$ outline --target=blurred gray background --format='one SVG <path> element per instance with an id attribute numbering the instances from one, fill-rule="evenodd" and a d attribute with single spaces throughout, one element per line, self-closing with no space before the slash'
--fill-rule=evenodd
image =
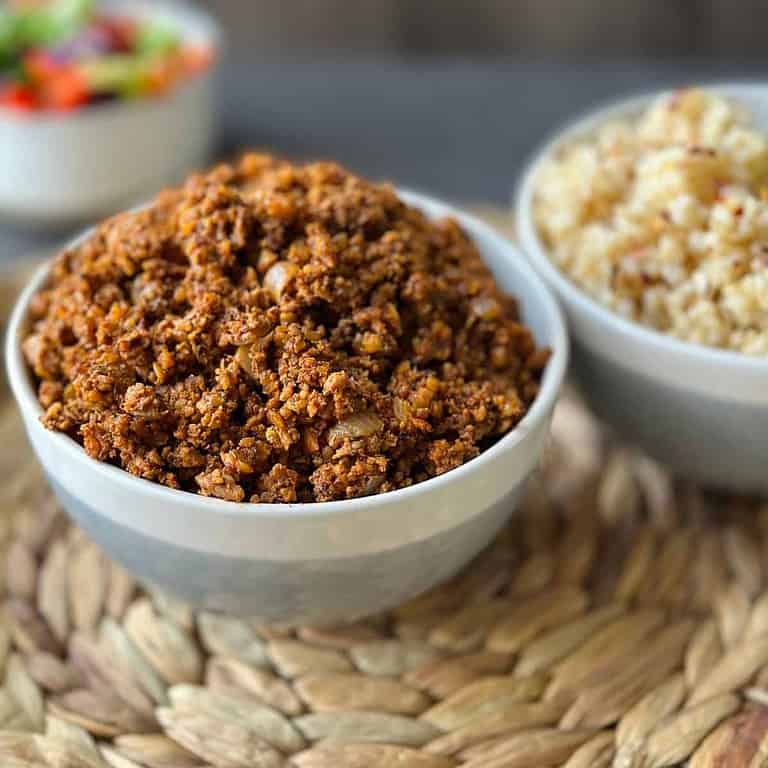
<path id="1" fill-rule="evenodd" d="M 572 55 L 661 55 L 680 56 L 696 54 L 763 57 L 765 50 L 765 31 L 768 26 L 768 3 L 763 0 L 207 0 L 207 6 L 218 13 L 227 26 L 235 49 L 253 56 L 338 55 L 361 52 L 408 56 L 494 56 L 515 54 Z"/>

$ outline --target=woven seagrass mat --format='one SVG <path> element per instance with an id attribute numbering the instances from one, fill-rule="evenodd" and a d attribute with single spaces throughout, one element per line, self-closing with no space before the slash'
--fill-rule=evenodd
<path id="1" fill-rule="evenodd" d="M 280 768 L 488 768 L 720 766 L 768 766 L 768 588 L 764 562 L 768 547 L 768 504 L 710 495 L 671 480 L 661 467 L 606 438 L 571 394 L 559 404 L 547 455 L 520 511 L 485 553 L 450 582 L 386 614 L 344 627 L 295 627 L 195 612 L 165 595 L 143 590 L 66 519 L 46 488 L 10 404 L 0 414 L 0 595 L 0 768 Z"/>

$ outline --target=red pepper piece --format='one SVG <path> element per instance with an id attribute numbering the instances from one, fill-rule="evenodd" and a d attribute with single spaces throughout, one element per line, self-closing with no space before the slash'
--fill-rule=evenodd
<path id="1" fill-rule="evenodd" d="M 42 101 L 47 108 L 66 111 L 74 109 L 87 103 L 91 97 L 85 79 L 77 70 L 67 69 L 59 72 L 41 84 Z"/>
<path id="2" fill-rule="evenodd" d="M 61 66 L 54 58 L 51 54 L 43 50 L 32 50 L 24 56 L 23 63 L 24 72 L 32 83 L 40 83 L 53 76 L 61 70 Z"/>
<path id="3" fill-rule="evenodd" d="M 39 105 L 34 92 L 31 88 L 22 84 L 10 84 L 0 90 L 0 106 L 23 112 L 28 112 L 37 109 Z"/>
<path id="4" fill-rule="evenodd" d="M 126 18 L 117 17 L 115 18 L 102 18 L 97 21 L 95 26 L 104 34 L 109 43 L 109 48 L 112 53 L 130 53 L 135 49 L 136 31 L 136 24 L 134 20 Z"/>
<path id="5" fill-rule="evenodd" d="M 205 71 L 210 67 L 214 57 L 213 49 L 209 46 L 190 46 L 183 47 L 181 54 L 183 61 L 185 71 L 190 75 L 198 74 Z"/>

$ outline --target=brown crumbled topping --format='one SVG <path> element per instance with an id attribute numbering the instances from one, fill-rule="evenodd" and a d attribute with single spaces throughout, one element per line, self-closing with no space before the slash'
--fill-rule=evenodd
<path id="1" fill-rule="evenodd" d="M 110 462 L 136 475 L 172 487 L 230 500 L 278 503 L 336 500 L 389 491 L 445 472 L 469 460 L 517 424 L 535 397 L 548 352 L 536 349 L 531 333 L 521 322 L 515 300 L 501 293 L 474 246 L 454 220 L 433 221 L 401 202 L 389 185 L 373 185 L 328 162 L 297 167 L 254 153 L 234 167 L 221 166 L 159 196 L 151 207 L 107 220 L 87 240 L 56 258 L 49 286 L 31 302 L 33 326 L 22 347 L 36 378 L 46 426 L 69 434 L 95 459 Z"/>

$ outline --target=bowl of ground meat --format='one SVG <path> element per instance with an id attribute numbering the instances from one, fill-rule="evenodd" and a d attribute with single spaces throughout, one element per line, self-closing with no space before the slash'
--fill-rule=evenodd
<path id="1" fill-rule="evenodd" d="M 533 265 L 559 297 L 568 315 L 574 346 L 574 375 L 594 412 L 618 432 L 679 473 L 707 485 L 731 490 L 768 493 L 768 297 L 768 87 L 755 84 L 725 84 L 642 96 L 600 109 L 561 132 L 536 155 L 522 181 L 517 201 L 517 222 L 522 246 Z"/>
<path id="2" fill-rule="evenodd" d="M 510 515 L 540 456 L 567 361 L 567 339 L 557 305 L 514 247 L 481 222 L 428 198 L 366 181 L 329 162 L 299 167 L 254 153 L 238 163 L 191 177 L 183 187 L 162 193 L 151 205 L 110 219 L 72 244 L 38 273 L 19 299 L 8 330 L 8 371 L 32 444 L 59 499 L 71 516 L 112 556 L 141 578 L 207 609 L 272 618 L 332 621 L 368 614 L 401 602 L 451 575 L 487 544 Z"/>

